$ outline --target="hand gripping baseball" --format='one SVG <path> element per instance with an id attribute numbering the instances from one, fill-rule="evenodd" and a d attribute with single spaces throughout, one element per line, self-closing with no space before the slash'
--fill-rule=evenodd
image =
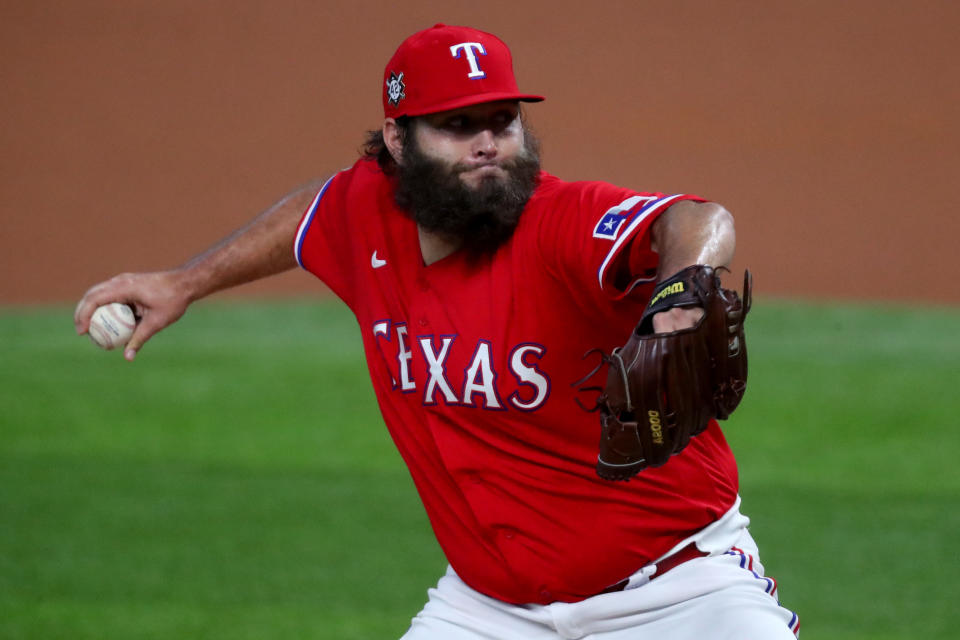
<path id="1" fill-rule="evenodd" d="M 149 273 L 125 273 L 91 287 L 77 305 L 74 316 L 75 328 L 79 335 L 88 331 L 92 314 L 98 306 L 112 302 L 123 302 L 133 307 L 137 320 L 137 326 L 124 351 L 125 358 L 132 361 L 143 344 L 155 334 L 181 317 L 190 303 L 190 299 L 177 271 Z"/>
<path id="2" fill-rule="evenodd" d="M 738 405 L 746 389 L 747 360 L 743 323 L 751 304 L 752 277 L 749 271 L 745 271 L 743 300 L 735 291 L 722 289 L 718 273 L 709 266 L 695 265 L 687 268 L 658 285 L 641 319 L 625 345 L 603 359 L 609 366 L 606 384 L 596 403 L 602 417 L 597 472 L 604 479 L 627 480 L 649 466 L 661 466 L 686 447 L 691 438 L 705 430 L 711 418 L 726 419 Z M 674 307 L 702 307 L 705 315 L 691 328 L 659 334 L 653 333 L 653 315 Z"/>

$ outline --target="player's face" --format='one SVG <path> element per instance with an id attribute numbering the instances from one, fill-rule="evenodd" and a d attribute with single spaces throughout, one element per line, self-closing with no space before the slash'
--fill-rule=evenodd
<path id="1" fill-rule="evenodd" d="M 467 188 L 476 189 L 485 181 L 506 182 L 509 178 L 506 166 L 524 151 L 524 131 L 517 101 L 503 101 L 472 106 L 420 117 L 412 132 L 416 139 L 416 145 L 422 154 L 434 160 L 442 162 L 459 175 L 460 179 Z"/>
<path id="2" fill-rule="evenodd" d="M 512 234 L 528 201 L 536 188 L 540 167 L 537 139 L 523 126 L 516 103 L 506 102 L 483 105 L 417 118 L 410 126 L 400 155 L 395 200 L 400 208 L 408 211 L 421 229 L 440 235 L 476 254 L 490 253 Z"/>

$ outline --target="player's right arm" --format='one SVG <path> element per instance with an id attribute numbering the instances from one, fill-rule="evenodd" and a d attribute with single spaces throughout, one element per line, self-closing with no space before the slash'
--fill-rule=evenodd
<path id="1" fill-rule="evenodd" d="M 289 270 L 297 265 L 292 248 L 299 221 L 324 182 L 312 181 L 288 194 L 249 223 L 181 266 L 170 270 L 147 273 L 124 273 L 91 287 L 77 305 L 74 318 L 77 334 L 88 332 L 91 315 L 97 307 L 110 302 L 123 302 L 133 307 L 138 319 L 137 327 L 124 352 L 125 359 L 132 361 L 143 344 L 155 334 L 179 319 L 191 303 L 217 291 Z"/>

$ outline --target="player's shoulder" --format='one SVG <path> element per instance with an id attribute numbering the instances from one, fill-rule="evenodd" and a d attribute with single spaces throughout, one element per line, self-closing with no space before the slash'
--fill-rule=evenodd
<path id="1" fill-rule="evenodd" d="M 596 180 L 581 180 L 569 181 L 545 172 L 541 172 L 537 189 L 531 199 L 531 209 L 540 210 L 552 216 L 565 211 L 569 212 L 591 210 L 598 206 L 607 207 L 624 199 L 642 193 L 635 190 L 618 186 L 608 182 Z"/>
<path id="2" fill-rule="evenodd" d="M 336 180 L 344 182 L 362 181 L 366 182 L 387 180 L 387 177 L 379 166 L 375 159 L 366 156 L 362 156 L 354 162 L 354 164 L 338 172 L 334 177 Z"/>
<path id="3" fill-rule="evenodd" d="M 328 193 L 324 198 L 330 200 L 342 200 L 354 201 L 359 198 L 364 199 L 371 197 L 381 198 L 390 195 L 392 187 L 391 180 L 382 170 L 375 159 L 367 157 L 361 157 L 354 164 L 339 171 L 330 178 Z"/>
<path id="4" fill-rule="evenodd" d="M 538 178 L 538 182 L 537 195 L 544 196 L 554 196 L 560 194 L 564 195 L 576 192 L 581 192 L 599 188 L 610 187 L 614 186 L 603 181 L 580 180 L 571 181 L 563 179 L 545 171 L 541 171 Z"/>
<path id="5" fill-rule="evenodd" d="M 390 177 L 385 175 L 375 160 L 361 157 L 354 164 L 339 171 L 329 178 L 320 190 L 311 208 L 324 223 L 318 227 L 326 232 L 336 228 L 341 228 L 352 235 L 361 229 L 368 229 L 372 226 L 383 224 L 381 219 L 389 216 L 395 206 Z"/>

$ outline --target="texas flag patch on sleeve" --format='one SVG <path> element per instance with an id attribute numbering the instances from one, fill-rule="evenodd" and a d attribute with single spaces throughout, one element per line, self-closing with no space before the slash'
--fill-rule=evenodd
<path id="1" fill-rule="evenodd" d="M 614 240 L 626 217 L 623 213 L 611 212 L 606 213 L 597 224 L 593 232 L 593 237 L 605 239 Z"/>
<path id="2" fill-rule="evenodd" d="M 611 241 L 612 243 L 598 271 L 598 283 L 602 291 L 614 283 L 611 281 L 613 271 L 610 267 L 617 262 L 622 249 L 630 244 L 634 238 L 642 236 L 659 215 L 677 201 L 685 200 L 704 201 L 696 196 L 685 194 L 666 195 L 662 194 L 633 195 L 606 211 L 594 227 L 593 237 Z M 636 277 L 626 288 L 615 284 L 614 289 L 620 289 L 619 297 L 624 296 L 638 284 L 651 281 L 656 276 L 644 273 Z M 652 254 L 647 240 L 647 252 Z"/>
<path id="3" fill-rule="evenodd" d="M 635 212 L 651 201 L 658 200 L 656 196 L 638 196 L 630 197 L 619 204 L 607 210 L 597 223 L 593 231 L 593 237 L 602 239 L 615 240 L 624 224 Z"/>

